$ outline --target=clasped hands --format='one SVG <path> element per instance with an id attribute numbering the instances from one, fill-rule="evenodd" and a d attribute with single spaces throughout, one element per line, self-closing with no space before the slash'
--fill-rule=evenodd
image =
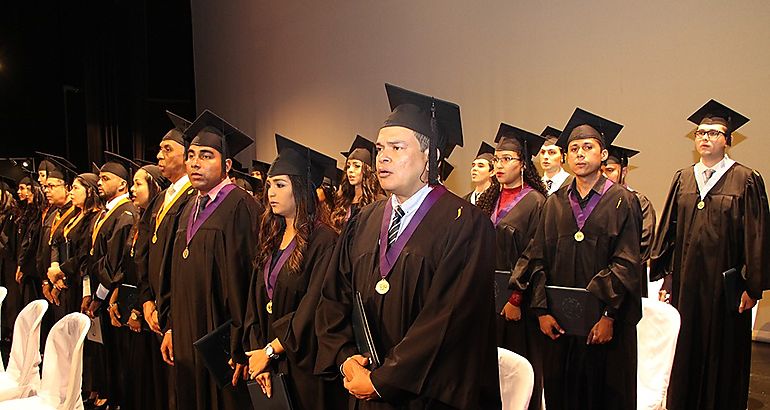
<path id="1" fill-rule="evenodd" d="M 371 380 L 371 371 L 363 367 L 369 364 L 369 360 L 360 354 L 349 357 L 342 365 L 342 372 L 344 376 L 344 386 L 349 392 L 353 396 L 361 400 L 371 400 L 380 397 L 375 390 Z"/>

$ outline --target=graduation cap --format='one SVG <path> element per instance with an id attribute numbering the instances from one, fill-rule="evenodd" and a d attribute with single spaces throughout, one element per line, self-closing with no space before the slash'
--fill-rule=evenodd
<path id="1" fill-rule="evenodd" d="M 234 177 L 236 180 L 236 185 L 237 185 L 247 191 L 251 192 L 252 194 L 261 192 L 262 190 L 263 182 L 259 179 L 252 176 L 244 172 L 236 170 L 232 171 Z"/>
<path id="2" fill-rule="evenodd" d="M 545 140 L 543 137 L 533 133 L 505 123 L 501 123 L 494 141 L 497 143 L 496 151 L 500 151 L 504 150 L 521 152 L 523 156 L 522 160 L 531 163 L 533 156 L 537 155 Z"/>
<path id="3" fill-rule="evenodd" d="M 331 167 L 336 170 L 336 161 L 332 158 L 318 152 L 278 134 L 275 134 L 278 156 L 269 169 L 267 175 L 272 177 L 278 175 L 306 176 L 313 187 L 319 187 L 323 181 L 324 176 L 328 176 L 328 169 Z"/>
<path id="4" fill-rule="evenodd" d="M 629 158 L 634 156 L 639 153 L 639 151 L 627 148 L 611 145 L 608 149 L 608 157 L 606 162 L 613 162 L 619 164 L 623 168 L 627 167 Z"/>
<path id="5" fill-rule="evenodd" d="M 345 171 L 342 169 L 337 168 L 336 171 L 336 180 L 334 186 L 337 187 L 342 183 L 343 178 L 345 178 Z"/>
<path id="6" fill-rule="evenodd" d="M 184 132 L 184 138 L 191 145 L 209 147 L 216 150 L 222 154 L 223 167 L 225 158 L 232 158 L 237 154 L 253 143 L 252 139 L 244 133 L 230 124 L 226 121 L 209 110 L 205 110 Z"/>
<path id="7" fill-rule="evenodd" d="M 482 141 L 480 145 L 479 149 L 477 153 L 476 160 L 481 159 L 488 161 L 491 165 L 493 162 L 495 148 L 491 145 L 483 141 Z"/>
<path id="8" fill-rule="evenodd" d="M 454 146 L 463 146 L 463 138 L 459 105 L 421 94 L 386 83 L 385 86 L 390 106 L 391 112 L 382 127 L 401 126 L 426 136 L 430 139 L 429 160 L 429 183 L 434 185 L 437 181 L 437 166 L 440 159 L 436 155 L 436 147 L 440 152 L 442 158 L 448 157 Z"/>
<path id="9" fill-rule="evenodd" d="M 454 170 L 454 166 L 449 163 L 446 159 L 442 159 L 439 166 L 440 175 L 441 177 L 441 181 L 445 182 L 453 171 Z"/>
<path id="10" fill-rule="evenodd" d="M 188 143 L 184 137 L 184 133 L 187 129 L 192 123 L 188 120 L 178 115 L 166 110 L 166 114 L 174 126 L 175 127 L 165 135 L 162 140 L 170 140 L 178 143 L 186 148 L 188 147 Z"/>
<path id="11" fill-rule="evenodd" d="M 562 133 L 562 131 L 550 126 L 546 126 L 546 128 L 541 132 L 540 136 L 541 136 L 547 139 L 551 138 L 555 138 L 558 139 L 558 138 Z"/>
<path id="12" fill-rule="evenodd" d="M 727 129 L 725 136 L 728 145 L 731 145 L 731 133 L 736 130 L 748 122 L 749 119 L 715 100 L 711 99 L 687 119 L 696 125 L 707 124 L 717 124 L 724 125 Z"/>
<path id="13" fill-rule="evenodd" d="M 132 180 L 133 171 L 138 170 L 140 166 L 129 159 L 118 154 L 108 151 L 104 151 L 106 161 L 99 170 L 100 172 L 109 172 L 128 182 Z"/>
<path id="14" fill-rule="evenodd" d="M 0 162 L 0 179 L 6 182 L 11 187 L 17 187 L 21 180 L 28 176 L 28 172 L 27 172 L 21 167 L 17 165 L 15 161 L 11 160 L 4 160 Z"/>
<path id="15" fill-rule="evenodd" d="M 373 160 L 375 157 L 376 147 L 375 143 L 357 134 L 355 139 L 348 152 L 340 152 L 348 160 L 352 159 L 359 160 L 373 167 Z"/>
<path id="16" fill-rule="evenodd" d="M 249 170 L 250 173 L 254 173 L 255 171 L 259 171 L 264 179 L 265 175 L 266 176 L 271 164 L 262 161 L 256 160 L 252 160 Z"/>
<path id="17" fill-rule="evenodd" d="M 71 183 L 77 172 L 75 171 L 76 167 L 71 162 L 64 158 L 56 155 L 39 152 L 35 153 L 45 159 L 40 164 L 46 163 L 45 168 L 40 168 L 38 169 L 47 171 L 47 178 L 55 178 L 63 180 L 67 184 Z"/>
<path id="18" fill-rule="evenodd" d="M 85 184 L 90 186 L 94 189 L 98 189 L 98 187 L 99 175 L 95 173 L 83 173 L 78 175 L 77 174 L 77 178 L 84 182 Z"/>
<path id="19" fill-rule="evenodd" d="M 565 150 L 571 141 L 579 139 L 592 138 L 597 139 L 603 148 L 609 147 L 624 126 L 584 110 L 580 108 L 576 108 L 560 136 L 556 144 L 561 148 Z"/>

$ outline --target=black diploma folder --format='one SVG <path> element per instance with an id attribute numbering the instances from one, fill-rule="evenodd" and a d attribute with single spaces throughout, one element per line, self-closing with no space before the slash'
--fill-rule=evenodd
<path id="1" fill-rule="evenodd" d="M 125 284 L 121 284 L 118 289 L 118 296 L 117 300 L 118 306 L 118 311 L 120 315 L 120 323 L 124 325 L 129 321 L 132 309 L 136 309 L 141 311 L 141 308 L 136 306 L 138 302 L 138 290 L 136 286 Z"/>
<path id="2" fill-rule="evenodd" d="M 231 383 L 233 374 L 233 369 L 229 366 L 230 354 L 230 330 L 232 319 L 228 321 L 194 342 L 194 346 L 217 385 L 222 388 Z"/>
<path id="3" fill-rule="evenodd" d="M 360 292 L 356 292 L 355 297 L 352 315 L 352 325 L 357 348 L 361 355 L 369 359 L 369 364 L 368 368 L 372 370 L 379 367 L 381 363 L 374 341 L 374 337 L 365 311 L 362 298 Z"/>
<path id="4" fill-rule="evenodd" d="M 722 273 L 723 277 L 723 285 L 726 305 L 729 311 L 737 311 L 740 305 L 743 292 L 746 291 L 745 281 L 741 274 L 734 268 L 732 268 Z"/>
<path id="5" fill-rule="evenodd" d="M 601 317 L 600 301 L 584 288 L 577 288 L 554 286 L 545 286 L 550 312 L 567 335 L 580 336 L 587 336 L 593 327 Z"/>
<path id="6" fill-rule="evenodd" d="M 503 308 L 508 301 L 513 290 L 509 290 L 509 286 L 511 275 L 509 271 L 495 271 L 494 284 L 495 306 L 496 310 L 496 314 L 500 314 L 502 312 Z"/>
<path id="7" fill-rule="evenodd" d="M 290 398 L 287 382 L 286 375 L 282 373 L 271 373 L 271 389 L 272 387 L 271 397 L 269 398 L 263 393 L 259 384 L 255 381 L 249 381 L 247 385 L 252 404 L 254 410 L 289 410 L 293 409 Z"/>

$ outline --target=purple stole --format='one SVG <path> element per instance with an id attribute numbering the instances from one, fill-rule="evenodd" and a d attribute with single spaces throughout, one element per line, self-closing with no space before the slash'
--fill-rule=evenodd
<path id="1" fill-rule="evenodd" d="M 448 190 L 443 186 L 439 185 L 432 189 L 415 213 L 404 230 L 393 243 L 390 247 L 387 246 L 388 242 L 388 230 L 393 209 L 391 200 L 386 200 L 381 225 L 379 245 L 379 272 L 382 279 L 387 278 L 391 271 L 396 260 L 420 223 L 427 214 L 430 209 Z"/>
<path id="2" fill-rule="evenodd" d="M 575 238 L 578 242 L 582 241 L 583 233 L 582 235 L 582 230 L 588 218 L 598 204 L 604 194 L 613 184 L 612 180 L 607 179 L 600 193 L 593 195 L 584 209 L 581 208 L 577 199 L 576 194 L 573 190 L 570 190 L 568 196 L 573 215 L 575 219 L 578 228 L 578 232 L 575 234 Z"/>
<path id="3" fill-rule="evenodd" d="M 273 292 L 277 281 L 277 277 L 280 271 L 285 264 L 295 248 L 297 243 L 295 236 L 287 247 L 286 247 L 273 268 L 271 270 L 270 268 L 272 257 L 268 258 L 263 269 L 266 291 L 269 299 L 272 300 L 273 296 Z"/>
<path id="4" fill-rule="evenodd" d="M 511 211 L 524 196 L 534 189 L 525 184 L 522 189 L 507 206 L 504 207 L 501 212 L 501 214 L 498 218 L 498 209 L 500 201 L 499 197 L 490 218 L 494 226 L 497 226 L 500 220 L 501 220 Z"/>
<path id="5" fill-rule="evenodd" d="M 203 211 L 198 214 L 197 218 L 194 218 L 194 214 L 197 210 L 197 205 L 189 217 L 187 222 L 186 239 L 186 245 L 183 254 L 183 258 L 186 259 L 189 255 L 189 245 L 192 239 L 202 225 L 213 213 L 216 209 L 236 186 L 235 184 L 227 184 L 219 191 L 215 199 L 209 203 Z"/>

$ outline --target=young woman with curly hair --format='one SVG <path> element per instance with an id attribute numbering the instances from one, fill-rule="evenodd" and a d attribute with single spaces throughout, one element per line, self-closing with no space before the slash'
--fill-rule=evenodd
<path id="1" fill-rule="evenodd" d="M 540 212 L 546 200 L 547 192 L 532 162 L 532 157 L 537 154 L 544 140 L 540 136 L 503 123 L 501 123 L 496 139 L 497 144 L 494 155 L 495 176 L 501 186 L 497 196 L 491 218 L 496 230 L 496 241 L 497 247 L 496 270 L 511 273 L 521 255 L 534 236 L 540 216 Z M 526 284 L 518 284 L 499 314 L 497 325 L 497 338 L 499 346 L 518 353 L 529 360 L 535 372 L 535 384 L 529 409 L 539 409 L 542 392 L 542 359 L 538 347 L 543 336 L 540 332 L 537 318 L 530 314 L 527 308 L 530 297 Z"/>
<path id="2" fill-rule="evenodd" d="M 322 183 L 324 167 L 323 155 L 311 150 L 298 148 L 295 143 L 286 143 L 282 137 L 278 141 L 279 155 L 268 172 L 265 188 L 267 205 L 260 224 L 257 255 L 249 289 L 249 299 L 245 318 L 244 348 L 249 359 L 249 378 L 256 379 L 265 394 L 272 396 L 271 385 L 277 385 L 272 379 L 276 373 L 282 373 L 289 378 L 288 388 L 295 409 L 317 409 L 340 408 L 346 396 L 338 383 L 324 380 L 313 375 L 317 346 L 314 324 L 314 318 L 324 274 L 338 234 L 323 220 L 315 190 Z"/>
<path id="3" fill-rule="evenodd" d="M 374 170 L 374 156 L 375 148 L 373 143 L 358 135 L 349 152 L 341 153 L 346 157 L 345 176 L 342 181 L 335 200 L 335 206 L 332 216 L 332 222 L 335 229 L 340 232 L 347 221 L 363 207 L 385 197 Z"/>
<path id="4" fill-rule="evenodd" d="M 485 142 L 482 142 L 476 157 L 472 163 L 471 168 L 471 180 L 474 186 L 474 190 L 464 196 L 464 199 L 482 209 L 485 214 L 491 215 L 500 190 L 500 184 L 494 176 L 494 166 L 493 161 L 495 148 Z"/>

